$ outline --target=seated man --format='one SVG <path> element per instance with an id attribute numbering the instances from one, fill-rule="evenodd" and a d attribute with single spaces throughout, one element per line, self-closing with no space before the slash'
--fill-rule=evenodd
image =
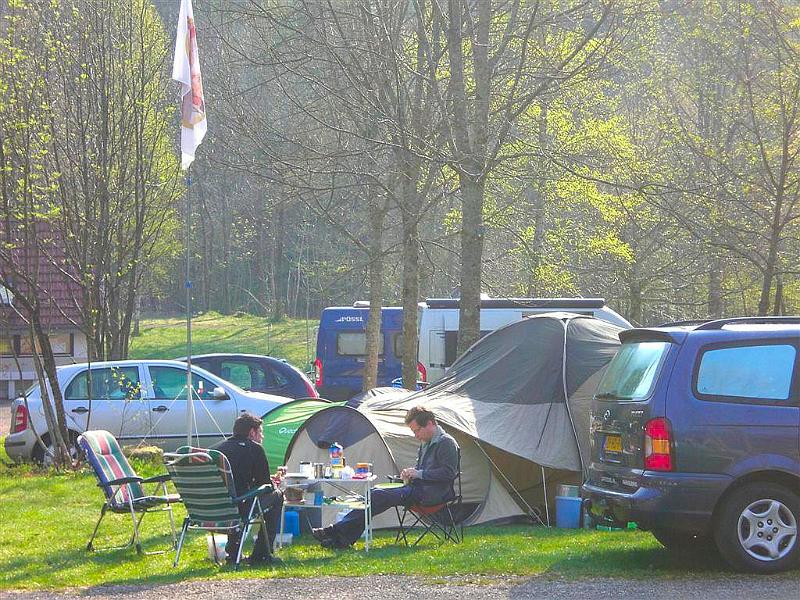
<path id="1" fill-rule="evenodd" d="M 433 505 L 449 500 L 453 493 L 453 483 L 458 473 L 458 446 L 455 440 L 437 424 L 433 412 L 419 406 L 411 409 L 406 413 L 405 422 L 422 444 L 419 450 L 416 466 L 405 468 L 401 471 L 401 477 L 405 483 L 402 487 L 387 489 L 375 489 L 372 493 L 372 515 L 377 515 L 394 506 L 418 504 Z M 364 510 L 357 509 L 349 512 L 341 521 L 328 527 L 312 530 L 312 534 L 325 548 L 345 548 L 351 545 L 362 535 L 365 525 Z"/>
<path id="2" fill-rule="evenodd" d="M 233 437 L 218 444 L 214 448 L 224 454 L 230 463 L 237 495 L 241 495 L 263 484 L 271 482 L 269 465 L 262 446 L 263 438 L 262 419 L 250 413 L 243 413 L 236 420 L 233 427 Z M 273 489 L 259 496 L 260 504 L 265 513 L 266 526 L 269 540 L 265 539 L 262 528 L 258 527 L 258 536 L 249 562 L 280 562 L 277 558 L 272 556 L 272 550 L 280 519 L 283 497 L 279 490 Z M 230 562 L 234 561 L 240 545 L 240 535 L 229 535 L 226 550 Z M 246 517 L 251 507 L 251 502 L 242 502 L 238 508 L 241 515 Z"/>

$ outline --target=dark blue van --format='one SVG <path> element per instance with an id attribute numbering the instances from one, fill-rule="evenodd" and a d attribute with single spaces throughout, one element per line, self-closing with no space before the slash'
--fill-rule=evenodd
<path id="1" fill-rule="evenodd" d="M 767 574 L 800 566 L 800 317 L 763 317 L 731 319 L 628 330 L 620 334 L 622 345 L 600 381 L 592 402 L 590 438 L 591 462 L 583 491 L 594 517 L 614 521 L 636 521 L 642 529 L 648 530 L 668 549 L 679 552 L 716 550 L 736 569 Z"/>
<path id="2" fill-rule="evenodd" d="M 351 307 L 329 307 L 322 310 L 317 338 L 316 357 L 314 364 L 316 387 L 321 397 L 332 400 L 347 400 L 361 391 L 365 359 L 366 329 L 369 307 Z M 389 386 L 394 379 L 401 377 L 401 360 L 403 312 L 401 307 L 383 307 L 382 313 L 381 336 L 377 386 Z"/>

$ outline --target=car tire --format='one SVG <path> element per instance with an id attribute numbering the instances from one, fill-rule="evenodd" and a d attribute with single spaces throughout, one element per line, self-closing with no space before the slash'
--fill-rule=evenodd
<path id="1" fill-rule="evenodd" d="M 697 552 L 706 552 L 710 550 L 716 550 L 712 536 L 694 534 L 662 528 L 653 528 L 650 530 L 653 535 L 665 549 L 675 552 L 684 552 L 688 551 Z"/>
<path id="2" fill-rule="evenodd" d="M 800 542 L 798 528 L 800 521 L 800 496 L 781 485 L 768 482 L 754 483 L 743 486 L 730 494 L 721 505 L 715 524 L 714 536 L 720 555 L 736 570 L 765 574 L 778 572 L 793 568 L 800 563 Z"/>
<path id="3" fill-rule="evenodd" d="M 31 456 L 32 460 L 37 464 L 47 468 L 53 466 L 54 447 L 51 441 L 49 434 L 43 434 L 42 441 L 45 445 L 44 447 L 37 441 Z M 77 443 L 78 434 L 69 430 L 68 434 L 69 438 L 68 446 L 72 460 L 75 461 L 83 454 Z"/>

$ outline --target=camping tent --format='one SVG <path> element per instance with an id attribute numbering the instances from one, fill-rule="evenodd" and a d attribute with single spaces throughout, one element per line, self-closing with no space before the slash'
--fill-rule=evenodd
<path id="1" fill-rule="evenodd" d="M 528 514 L 548 521 L 558 483 L 579 483 L 588 451 L 588 404 L 602 368 L 612 359 L 619 345 L 619 327 L 592 317 L 561 313 L 532 316 L 494 331 L 475 344 L 454 363 L 444 378 L 426 390 L 411 394 L 383 394 L 366 400 L 357 411 L 346 407 L 323 409 L 307 420 L 295 435 L 287 452 L 287 464 L 292 468 L 301 460 L 324 460 L 329 442 L 341 442 L 350 461 L 372 461 L 376 474 L 397 474 L 400 467 L 414 463 L 418 444 L 402 420 L 407 409 L 420 404 L 434 411 L 439 422 L 455 437 L 462 449 L 463 496 L 466 505 L 474 509 L 467 522 L 478 523 Z M 393 514 L 376 519 L 376 526 L 394 526 Z"/>
<path id="2" fill-rule="evenodd" d="M 323 399 L 298 399 L 278 406 L 262 417 L 263 421 L 264 438 L 262 444 L 270 466 L 273 471 L 279 466 L 284 464 L 286 450 L 292 438 L 301 424 L 309 417 L 322 409 L 330 407 L 335 404 Z"/>

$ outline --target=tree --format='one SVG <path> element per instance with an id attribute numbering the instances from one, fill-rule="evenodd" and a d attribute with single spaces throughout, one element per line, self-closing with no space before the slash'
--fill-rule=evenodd
<path id="1" fill-rule="evenodd" d="M 50 24 L 45 9 L 19 1 L 9 6 L 2 20 L 0 43 L 0 192 L 2 199 L 2 222 L 0 228 L 0 284 L 10 292 L 21 317 L 29 326 L 31 346 L 39 351 L 32 353 L 42 395 L 42 404 L 52 445 L 55 449 L 54 462 L 57 468 L 68 464 L 67 437 L 62 397 L 56 374 L 56 366 L 43 314 L 49 305 L 53 270 L 64 267 L 61 241 L 54 226 L 60 209 L 54 198 L 53 184 L 48 175 L 48 151 L 52 133 L 49 121 L 51 107 L 47 101 L 46 80 L 42 75 L 57 56 L 48 39 Z M 48 401 L 48 392 L 52 394 L 52 403 Z"/>
<path id="2" fill-rule="evenodd" d="M 56 11 L 58 28 L 51 39 L 60 56 L 49 68 L 49 100 L 52 110 L 51 164 L 59 176 L 56 185 L 60 224 L 73 272 L 83 292 L 77 301 L 93 358 L 115 359 L 126 358 L 137 294 L 158 260 L 175 252 L 178 223 L 173 205 L 182 191 L 172 137 L 174 104 L 166 93 L 173 88 L 166 74 L 170 56 L 167 37 L 151 4 L 145 0 L 109 0 L 102 11 L 90 0 L 73 0 Z"/>
<path id="3" fill-rule="evenodd" d="M 670 185 L 660 204 L 699 240 L 755 270 L 757 312 L 761 315 L 783 312 L 783 276 L 794 270 L 800 214 L 800 181 L 797 176 L 800 97 L 800 46 L 796 31 L 797 9 L 772 2 L 711 3 L 670 15 L 683 43 L 675 54 L 677 62 L 668 70 L 664 86 L 669 92 L 665 113 L 670 116 L 673 163 L 681 167 L 680 184 Z"/>

